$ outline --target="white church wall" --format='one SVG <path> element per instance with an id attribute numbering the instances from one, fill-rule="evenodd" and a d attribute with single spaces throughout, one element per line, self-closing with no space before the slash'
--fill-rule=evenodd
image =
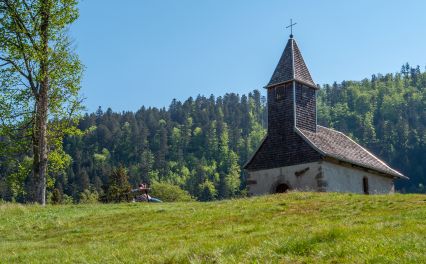
<path id="1" fill-rule="evenodd" d="M 327 184 L 326 191 L 331 192 L 341 192 L 364 193 L 363 186 L 363 178 L 366 177 L 368 178 L 368 188 L 370 194 L 390 193 L 394 193 L 394 186 L 392 178 L 382 176 L 357 169 L 341 166 L 333 163 L 327 162 L 323 162 L 322 167 L 323 174 L 324 176 L 324 180 Z"/>
<path id="2" fill-rule="evenodd" d="M 345 192 L 360 193 L 364 193 L 363 186 L 363 178 L 368 177 L 368 188 L 370 194 L 385 194 L 394 192 L 394 186 L 393 179 L 353 168 L 347 167 L 324 161 L 322 161 L 283 167 L 249 172 L 248 185 L 250 195 L 259 195 L 275 193 L 276 187 L 280 184 L 287 184 L 292 190 L 309 191 Z"/>
<path id="3" fill-rule="evenodd" d="M 249 193 L 252 195 L 260 195 L 274 193 L 277 186 L 283 183 L 288 185 L 292 189 L 307 191 L 319 191 L 318 181 L 318 177 L 321 176 L 321 162 L 311 162 L 313 163 L 308 163 L 284 167 L 254 171 L 249 172 L 249 176 L 248 180 L 249 186 Z M 299 173 L 299 176 L 295 175 Z"/>

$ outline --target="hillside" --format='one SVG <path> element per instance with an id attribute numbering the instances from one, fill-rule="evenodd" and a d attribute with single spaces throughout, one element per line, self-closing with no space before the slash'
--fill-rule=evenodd
<path id="1" fill-rule="evenodd" d="M 80 200 L 81 192 L 90 191 L 102 195 L 108 187 L 109 177 L 114 168 L 121 165 L 127 169 L 130 184 L 134 186 L 141 182 L 166 182 L 178 185 L 200 201 L 226 199 L 245 194 L 246 174 L 241 168 L 258 146 L 266 132 L 267 119 L 266 100 L 259 90 L 244 95 L 232 93 L 221 96 L 199 96 L 182 101 L 173 100 L 168 108 L 148 108 L 143 106 L 136 112 L 115 112 L 109 109 L 87 114 L 81 119 L 78 127 L 83 133 L 66 137 L 63 143 L 63 150 L 57 146 L 50 162 L 50 175 L 48 193 L 58 192 L 63 196 L 76 202 Z M 413 68 L 406 63 L 398 74 L 378 74 L 361 81 L 346 81 L 323 86 L 318 93 L 318 124 L 342 131 L 377 155 L 391 166 L 409 177 L 409 181 L 397 181 L 396 186 L 399 192 L 426 192 L 426 167 L 424 161 L 426 157 L 426 73 L 420 71 L 420 67 Z M 32 148 L 19 149 L 21 137 L 1 141 L 2 130 L 0 125 L 0 200 L 24 202 L 31 201 L 32 187 L 30 176 Z"/>
<path id="2" fill-rule="evenodd" d="M 41 207 L 12 204 L 0 204 L 0 263 L 129 263 L 134 262 L 157 263 L 251 263 L 255 262 L 318 263 L 423 263 L 426 259 L 426 195 L 411 195 L 367 196 L 346 194 L 304 193 L 290 193 L 288 194 L 205 203 L 193 202 L 189 203 L 90 205 L 70 205 Z"/>

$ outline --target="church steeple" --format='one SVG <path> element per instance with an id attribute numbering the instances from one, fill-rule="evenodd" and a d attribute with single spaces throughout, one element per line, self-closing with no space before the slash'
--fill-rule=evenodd
<path id="1" fill-rule="evenodd" d="M 316 116 L 316 92 L 318 88 L 315 84 L 305 63 L 300 51 L 294 38 L 290 37 L 269 83 L 266 87 L 268 91 L 268 133 L 276 133 L 280 134 L 287 130 L 291 134 L 294 128 L 301 128 L 315 132 L 317 123 Z"/>
<path id="2" fill-rule="evenodd" d="M 270 81 L 266 87 L 266 88 L 271 87 L 293 81 L 296 81 L 315 89 L 317 88 L 314 82 L 306 65 L 296 42 L 292 35 L 291 35 L 273 74 Z"/>

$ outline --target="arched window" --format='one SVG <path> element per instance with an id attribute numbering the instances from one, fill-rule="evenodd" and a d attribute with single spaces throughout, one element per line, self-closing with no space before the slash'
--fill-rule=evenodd
<path id="1" fill-rule="evenodd" d="M 369 190 L 368 179 L 367 177 L 363 177 L 363 190 L 364 194 L 369 194 Z"/>

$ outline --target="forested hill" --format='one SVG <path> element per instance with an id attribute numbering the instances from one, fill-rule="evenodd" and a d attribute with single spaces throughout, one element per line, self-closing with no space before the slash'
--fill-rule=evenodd
<path id="1" fill-rule="evenodd" d="M 89 131 L 85 136 L 69 138 L 65 141 L 65 149 L 73 158 L 73 164 L 67 173 L 67 177 L 61 177 L 57 183 L 67 193 L 74 196 L 78 192 L 93 186 L 100 191 L 112 166 L 124 165 L 128 170 L 131 184 L 136 184 L 141 181 L 167 181 L 179 185 L 201 200 L 230 197 L 241 193 L 245 186 L 245 174 L 240 168 L 254 151 L 266 132 L 266 101 L 257 90 L 245 95 L 227 94 L 222 97 L 204 97 L 190 98 L 183 102 L 173 100 L 168 109 L 142 108 L 136 112 L 115 113 L 109 109 L 104 112 L 100 109 L 95 113 L 85 116 L 80 124 L 80 129 Z M 369 79 L 358 81 L 346 81 L 339 84 L 325 85 L 320 91 L 318 101 L 319 124 L 335 128 L 348 134 L 406 175 L 410 176 L 410 181 L 403 181 L 398 183 L 399 190 L 408 192 L 423 191 L 422 184 L 426 184 L 426 137 L 425 133 L 426 117 L 426 73 L 421 73 L 419 67 L 415 68 L 405 65 L 399 74 L 374 75 Z"/>
<path id="2" fill-rule="evenodd" d="M 266 132 L 266 99 L 256 90 L 247 95 L 227 94 L 220 97 L 202 97 L 190 98 L 183 102 L 173 100 L 168 109 L 147 108 L 143 107 L 136 112 L 115 113 L 110 108 L 104 111 L 100 109 L 95 113 L 85 115 L 80 122 L 79 127 L 85 134 L 66 138 L 64 142 L 64 149 L 72 158 L 71 166 L 59 175 L 51 175 L 56 179 L 50 190 L 54 188 L 78 201 L 81 192 L 89 190 L 101 193 L 108 184 L 112 168 L 122 165 L 127 169 L 130 183 L 134 186 L 141 181 L 146 182 L 160 181 L 178 185 L 199 200 L 209 200 L 227 198 L 245 194 L 245 173 L 240 169 L 254 151 Z M 420 67 L 412 68 L 408 65 L 404 65 L 400 73 L 383 75 L 379 74 L 361 81 L 346 81 L 323 86 L 318 95 L 318 122 L 322 125 L 335 128 L 346 133 L 401 172 L 410 177 L 410 181 L 402 181 L 397 183 L 398 190 L 405 192 L 425 192 L 426 176 L 426 137 L 425 133 L 426 117 L 426 73 L 420 71 Z M 13 181 L 10 185 L 0 184 L 0 198 L 9 199 L 14 185 Z"/>

